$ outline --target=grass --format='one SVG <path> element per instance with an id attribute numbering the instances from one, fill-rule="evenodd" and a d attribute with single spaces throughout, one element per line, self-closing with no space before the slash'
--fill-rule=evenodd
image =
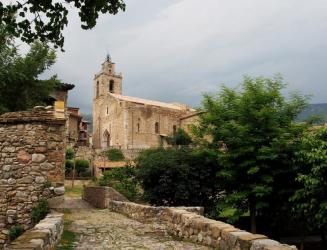
<path id="1" fill-rule="evenodd" d="M 69 186 L 65 186 L 65 195 L 69 197 L 77 198 L 82 196 L 83 188 L 83 186 L 74 185 L 76 186 L 73 187 Z"/>
<path id="2" fill-rule="evenodd" d="M 59 244 L 56 248 L 56 250 L 70 250 L 74 249 L 74 242 L 76 241 L 78 234 L 70 230 L 69 231 L 69 226 L 71 225 L 73 221 L 68 218 L 68 215 L 71 214 L 71 213 L 70 209 L 65 209 L 64 212 L 64 230 L 62 235 L 61 240 Z"/>

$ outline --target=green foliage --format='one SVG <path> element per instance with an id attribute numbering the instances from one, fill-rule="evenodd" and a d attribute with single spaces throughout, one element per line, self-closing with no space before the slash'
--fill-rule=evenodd
<path id="1" fill-rule="evenodd" d="M 106 152 L 107 154 L 108 160 L 113 161 L 123 161 L 125 158 L 121 150 L 119 149 L 110 149 Z"/>
<path id="2" fill-rule="evenodd" d="M 8 34 L 4 29 L 4 27 L 0 25 L 0 113 L 12 111 L 26 110 L 37 105 L 42 105 L 46 104 L 49 94 L 54 88 L 60 84 L 58 79 L 54 76 L 46 80 L 41 80 L 37 77 L 52 65 L 54 64 L 56 56 L 54 50 L 50 49 L 46 44 L 38 42 L 32 44 L 27 54 L 23 56 L 20 55 L 14 44 L 13 37 Z"/>
<path id="3" fill-rule="evenodd" d="M 67 160 L 70 160 L 74 159 L 74 155 L 75 155 L 73 148 L 67 148 L 65 156 Z"/>
<path id="4" fill-rule="evenodd" d="M 13 241 L 17 238 L 24 233 L 25 230 L 24 229 L 22 225 L 16 225 L 12 226 L 9 230 L 9 237 L 11 241 Z"/>
<path id="5" fill-rule="evenodd" d="M 102 186 L 108 186 L 113 188 L 122 194 L 128 199 L 132 201 L 136 200 L 139 196 L 139 191 L 138 184 L 135 177 L 135 170 L 133 167 L 125 166 L 127 167 L 117 168 L 107 171 L 105 171 L 103 176 L 99 180 L 99 185 Z"/>
<path id="6" fill-rule="evenodd" d="M 206 150 L 183 148 L 170 148 L 166 149 L 162 148 L 152 149 L 143 151 L 136 160 L 137 166 L 137 176 L 144 191 L 144 198 L 152 204 L 159 205 L 164 205 L 177 206 L 181 205 L 196 206 L 205 206 L 207 209 L 213 206 L 218 191 L 216 179 L 215 175 L 219 167 L 215 155 Z"/>
<path id="7" fill-rule="evenodd" d="M 281 93 L 285 85 L 281 77 L 277 76 L 271 79 L 261 77 L 255 78 L 245 77 L 240 89 L 232 89 L 225 87 L 215 96 L 205 95 L 203 103 L 204 112 L 200 117 L 200 124 L 194 131 L 200 139 L 202 146 L 206 147 L 216 154 L 221 166 L 217 173 L 217 182 L 225 193 L 218 202 L 218 209 L 234 208 L 234 213 L 231 219 L 236 220 L 243 214 L 250 211 L 252 222 L 252 231 L 255 231 L 255 215 L 271 215 L 271 218 L 278 220 L 283 211 L 287 211 L 288 199 L 291 195 L 295 176 L 291 159 L 298 145 L 298 138 L 305 128 L 293 122 L 297 116 L 306 106 L 307 98 L 297 94 L 292 94 L 287 100 Z M 271 204 L 278 204 L 278 206 L 271 206 Z"/>
<path id="8" fill-rule="evenodd" d="M 50 211 L 48 203 L 46 200 L 40 200 L 35 207 L 32 208 L 31 217 L 31 219 L 34 224 L 38 223 L 38 222 L 46 217 L 46 216 Z"/>
<path id="9" fill-rule="evenodd" d="M 68 175 L 73 171 L 74 165 L 74 160 L 66 160 L 65 163 L 65 174 Z"/>
<path id="10" fill-rule="evenodd" d="M 192 140 L 190 136 L 181 128 L 179 128 L 175 134 L 170 138 L 169 139 L 170 144 L 180 146 L 186 146 L 191 144 L 192 142 Z"/>
<path id="11" fill-rule="evenodd" d="M 294 212 L 301 220 L 306 222 L 306 225 L 313 229 L 323 229 L 327 227 L 327 127 L 316 129 L 306 133 L 301 140 L 301 148 L 296 154 L 297 173 L 298 173 L 296 180 L 300 185 L 291 199 L 294 204 Z"/>
<path id="12" fill-rule="evenodd" d="M 78 11 L 79 16 L 82 23 L 81 27 L 84 29 L 90 29 L 94 27 L 99 16 L 99 14 L 116 14 L 121 10 L 125 11 L 125 4 L 123 0 L 95 0 L 91 1 L 69 0 L 60 1 L 50 0 L 23 0 L 17 0 L 17 1 L 5 3 L 0 3 L 0 24 L 6 24 L 6 31 L 10 33 L 16 37 L 20 37 L 25 42 L 30 43 L 38 39 L 44 42 L 48 41 L 54 44 L 55 47 L 63 47 L 64 39 L 62 32 L 68 23 L 68 10 L 72 10 L 74 6 Z"/>
<path id="13" fill-rule="evenodd" d="M 75 168 L 78 176 L 79 176 L 83 173 L 87 171 L 89 168 L 89 162 L 87 160 L 81 159 L 76 159 L 75 162 Z"/>

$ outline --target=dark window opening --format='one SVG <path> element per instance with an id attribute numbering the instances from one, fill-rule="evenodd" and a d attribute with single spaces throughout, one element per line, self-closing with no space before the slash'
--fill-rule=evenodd
<path id="1" fill-rule="evenodd" d="M 159 124 L 157 121 L 155 124 L 155 133 L 158 134 L 159 132 Z"/>
<path id="2" fill-rule="evenodd" d="M 107 112 L 107 116 L 109 112 L 108 113 L 109 109 L 108 111 L 108 106 L 107 106 L 106 110 Z"/>
<path id="3" fill-rule="evenodd" d="M 99 95 L 99 81 L 97 81 L 96 88 L 96 99 Z"/>
<path id="4" fill-rule="evenodd" d="M 140 132 L 140 125 L 141 124 L 137 123 L 137 131 Z"/>
<path id="5" fill-rule="evenodd" d="M 176 125 L 173 125 L 173 134 L 176 134 L 177 130 L 177 129 Z"/>
<path id="6" fill-rule="evenodd" d="M 110 80 L 109 87 L 109 92 L 112 93 L 114 92 L 114 81 L 112 80 Z"/>

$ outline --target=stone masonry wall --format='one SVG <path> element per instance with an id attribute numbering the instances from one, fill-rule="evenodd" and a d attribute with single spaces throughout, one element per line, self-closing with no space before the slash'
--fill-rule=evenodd
<path id="1" fill-rule="evenodd" d="M 226 250 L 298 250 L 295 246 L 286 245 L 270 239 L 263 235 L 250 233 L 223 222 L 210 219 L 203 216 L 203 207 L 157 207 L 146 205 L 137 204 L 132 202 L 126 201 L 124 197 L 118 192 L 112 188 L 108 187 L 84 187 L 83 199 L 92 205 L 99 208 L 107 208 L 111 211 L 123 214 L 133 219 L 146 223 L 154 221 L 164 225 L 168 233 L 197 243 L 214 247 L 215 249 Z"/>
<path id="2" fill-rule="evenodd" d="M 26 230 L 32 226 L 31 219 L 31 210 L 40 199 L 47 199 L 64 194 L 64 154 L 66 145 L 65 138 L 65 118 L 57 118 L 51 107 L 37 107 L 30 111 L 7 113 L 0 117 L 0 248 L 8 239 L 8 231 L 10 227 L 16 224 L 22 225 Z"/>
<path id="3" fill-rule="evenodd" d="M 102 208 L 100 209 L 108 208 L 109 201 L 111 200 L 124 201 L 129 201 L 124 196 L 112 188 L 110 187 L 94 187 L 90 186 L 88 187 L 84 187 L 83 195 L 83 199 L 93 206 L 97 208 Z"/>
<path id="4" fill-rule="evenodd" d="M 20 250 L 31 249 L 44 250 L 53 249 L 60 242 L 61 236 L 63 232 L 64 226 L 63 214 L 55 213 L 51 213 L 42 220 L 32 229 L 25 232 L 15 240 L 3 249 L 8 250 Z"/>

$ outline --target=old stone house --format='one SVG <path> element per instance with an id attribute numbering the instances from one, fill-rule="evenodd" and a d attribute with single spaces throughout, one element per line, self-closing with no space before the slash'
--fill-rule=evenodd
<path id="1" fill-rule="evenodd" d="M 68 140 L 68 144 L 73 147 L 76 146 L 88 146 L 89 144 L 88 131 L 88 126 L 89 122 L 85 120 L 84 119 L 82 115 L 80 113 L 79 108 L 75 107 L 67 107 L 66 114 L 67 112 L 67 120 L 68 120 L 67 124 Z"/>
<path id="2" fill-rule="evenodd" d="M 122 74 L 116 72 L 116 66 L 108 55 L 106 59 L 102 64 L 101 71 L 94 76 L 93 85 L 94 94 L 93 105 L 93 147 L 103 149 L 113 147 L 124 149 L 137 149 L 155 147 L 166 143 L 166 138 L 176 132 L 177 129 L 181 127 L 187 130 L 187 126 L 195 120 L 198 112 L 184 104 L 174 103 L 168 103 L 144 99 L 122 95 Z"/>

